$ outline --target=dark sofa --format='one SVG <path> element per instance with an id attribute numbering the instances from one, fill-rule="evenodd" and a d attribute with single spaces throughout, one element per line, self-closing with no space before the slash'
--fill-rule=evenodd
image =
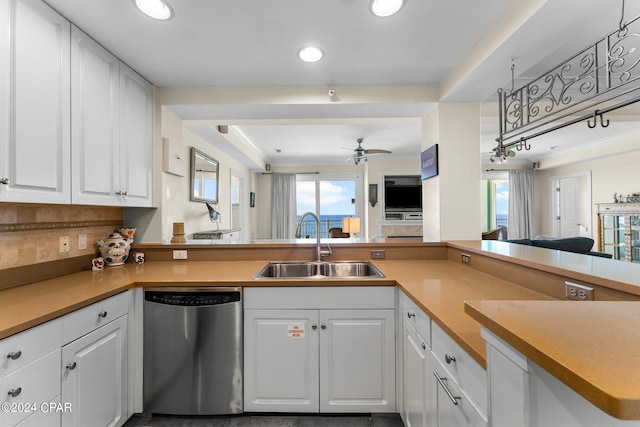
<path id="1" fill-rule="evenodd" d="M 607 258 L 612 258 L 611 254 L 593 251 L 594 240 L 587 237 L 572 237 L 570 238 L 546 239 L 521 239 L 507 240 L 507 242 L 526 245 L 558 250 L 576 253 L 585 254 Z"/>

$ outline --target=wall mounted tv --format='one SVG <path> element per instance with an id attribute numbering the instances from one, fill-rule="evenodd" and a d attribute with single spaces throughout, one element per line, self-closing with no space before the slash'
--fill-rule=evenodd
<path id="1" fill-rule="evenodd" d="M 422 184 L 420 175 L 397 175 L 393 176 L 384 176 L 384 191 L 385 211 L 405 211 L 409 212 L 422 211 Z"/>

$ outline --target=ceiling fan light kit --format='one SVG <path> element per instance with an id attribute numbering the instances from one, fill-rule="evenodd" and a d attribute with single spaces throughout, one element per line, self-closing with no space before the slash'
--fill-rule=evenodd
<path id="1" fill-rule="evenodd" d="M 353 160 L 357 166 L 361 161 L 367 161 L 367 155 L 372 154 L 391 154 L 391 151 L 382 149 L 365 149 L 362 145 L 364 138 L 358 138 L 357 141 L 358 146 L 353 150 L 353 154 L 351 158 L 346 160 Z"/>
<path id="2" fill-rule="evenodd" d="M 586 121 L 589 128 L 595 128 L 597 122 L 603 127 L 609 126 L 609 120 L 604 119 L 603 114 L 622 108 L 640 101 L 640 96 L 632 94 L 640 89 L 640 15 L 628 22 L 624 22 L 624 0 L 622 0 L 622 17 L 617 28 L 596 42 L 520 88 L 514 89 L 514 66 L 512 65 L 512 87 L 510 93 L 498 88 L 499 120 L 499 135 L 496 139 L 497 145 L 492 151 L 491 161 L 503 162 L 516 154 L 511 148 L 530 150 L 529 140 L 579 122 Z M 595 108 L 606 102 L 606 107 L 599 109 Z M 594 108 L 593 113 L 583 113 Z"/>

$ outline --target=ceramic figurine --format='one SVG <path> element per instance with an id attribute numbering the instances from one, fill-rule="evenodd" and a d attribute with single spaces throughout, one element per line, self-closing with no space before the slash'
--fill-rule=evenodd
<path id="1" fill-rule="evenodd" d="M 127 260 L 132 241 L 126 238 L 117 230 L 112 233 L 109 236 L 106 240 L 98 240 L 97 244 L 100 250 L 101 255 L 104 260 L 106 266 L 114 266 L 123 265 Z"/>

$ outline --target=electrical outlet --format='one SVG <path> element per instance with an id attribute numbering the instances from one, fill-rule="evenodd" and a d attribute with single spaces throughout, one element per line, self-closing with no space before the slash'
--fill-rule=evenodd
<path id="1" fill-rule="evenodd" d="M 173 250 L 173 259 L 176 260 L 186 260 L 187 258 L 187 250 Z"/>
<path id="2" fill-rule="evenodd" d="M 385 250 L 371 250 L 370 255 L 371 253 L 371 259 L 385 259 Z"/>
<path id="3" fill-rule="evenodd" d="M 70 251 L 69 242 L 69 238 L 68 236 L 64 236 L 59 238 L 59 252 L 61 253 Z"/>
<path id="4" fill-rule="evenodd" d="M 465 264 L 469 264 L 470 262 L 471 255 L 464 253 L 462 253 L 461 256 L 461 262 Z"/>
<path id="5" fill-rule="evenodd" d="M 578 284 L 567 281 L 565 281 L 565 292 L 566 298 L 574 300 L 583 301 L 590 301 L 594 300 L 594 290 L 593 288 Z"/>
<path id="6" fill-rule="evenodd" d="M 87 234 L 79 234 L 78 237 L 78 250 L 86 250 L 87 248 Z"/>

